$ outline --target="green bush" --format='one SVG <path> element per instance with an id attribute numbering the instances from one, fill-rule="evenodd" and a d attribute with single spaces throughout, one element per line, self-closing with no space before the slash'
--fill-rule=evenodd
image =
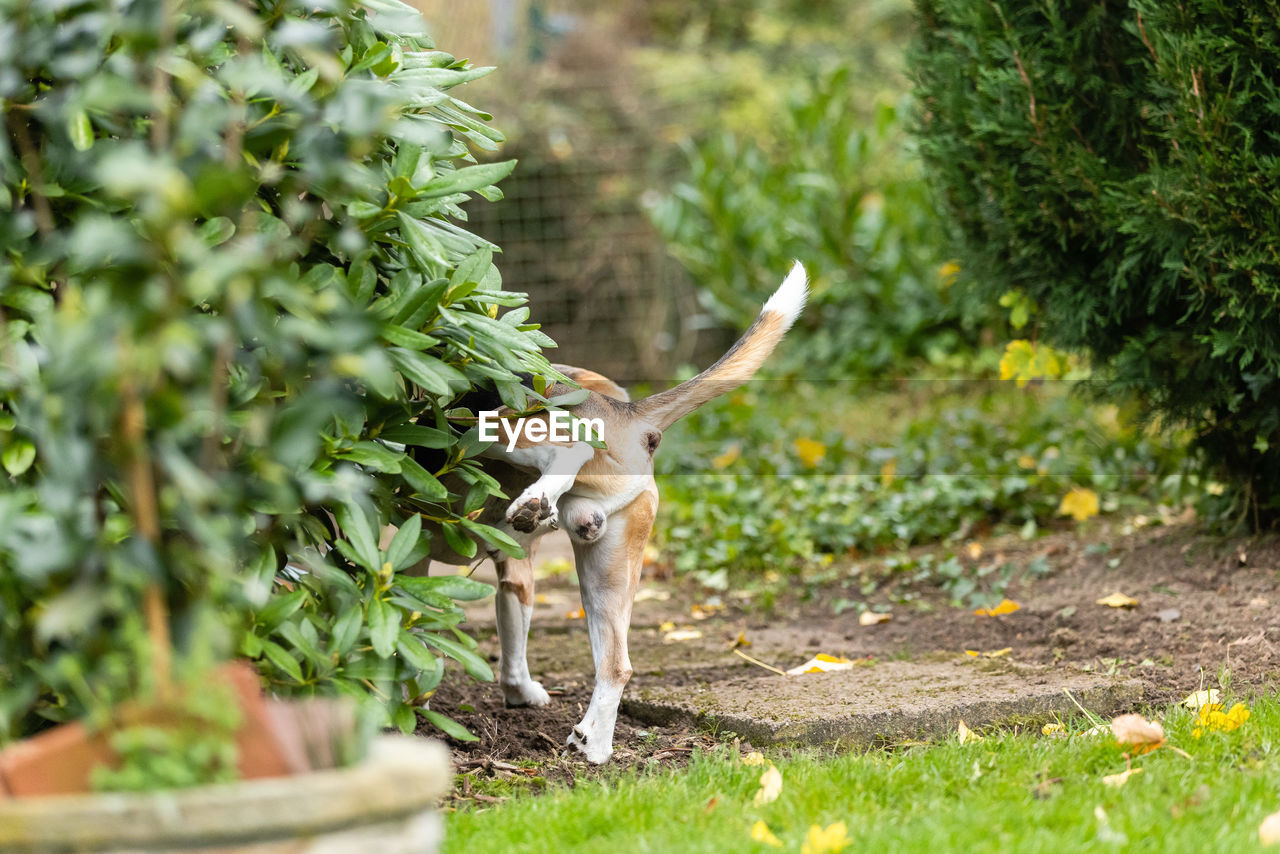
<path id="1" fill-rule="evenodd" d="M 921 150 L 963 244 L 966 286 L 991 303 L 1010 290 L 1039 306 L 1040 334 L 1052 344 L 1088 353 L 1113 388 L 1136 395 L 1151 416 L 1189 424 L 1211 464 L 1239 484 L 1235 504 L 1262 525 L 1280 518 L 1280 158 L 1280 10 L 1275 3 L 1198 0 L 1176 4 L 1132 0 L 1118 3 L 918 0 L 921 31 L 911 66 L 918 82 Z"/>
<path id="2" fill-rule="evenodd" d="M 496 384 L 506 400 L 520 399 L 516 372 L 555 376 L 538 348 L 550 342 L 527 321 L 522 295 L 503 292 L 490 247 L 456 224 L 470 191 L 492 200 L 512 163 L 476 164 L 470 149 L 496 147 L 489 117 L 446 91 L 485 73 L 434 49 L 417 12 L 397 0 L 225 3 L 50 4 L 0 0 L 0 99 L 7 133 L 0 137 L 0 446 L 8 482 L 0 504 L 0 742 L 153 689 L 164 676 L 162 633 L 172 635 L 177 672 L 242 652 L 257 660 L 279 690 L 374 693 L 401 728 L 413 728 L 417 714 L 456 730 L 427 705 L 447 657 L 482 679 L 492 675 L 465 633 L 457 600 L 485 595 L 491 588 L 464 578 L 405 579 L 397 573 L 427 549 L 418 514 L 429 514 L 474 551 L 472 535 L 509 551 L 514 543 L 463 516 L 498 487 L 475 464 L 476 445 L 445 414 L 453 398 L 479 384 Z M 408 444 L 444 449 L 448 462 L 428 472 L 404 453 Z M 472 484 L 467 496 L 450 496 L 438 477 L 450 470 Z M 294 584 L 276 577 L 288 555 L 309 571 Z M 403 526 L 387 549 L 378 549 L 378 530 L 387 522 Z M 168 620 L 138 606 L 154 591 Z"/>
<path id="3" fill-rule="evenodd" d="M 810 304 L 792 335 L 798 339 L 782 353 L 784 370 L 812 378 L 882 375 L 923 357 L 937 362 L 975 342 L 974 324 L 965 320 L 979 315 L 953 298 L 948 286 L 953 275 L 940 249 L 944 233 L 915 159 L 908 155 L 905 130 L 894 105 L 880 103 L 872 123 L 861 118 L 849 68 L 842 68 L 794 90 L 771 132 L 775 148 L 740 134 L 723 132 L 688 148 L 689 175 L 650 212 L 671 253 L 684 264 L 702 290 L 704 305 L 721 321 L 738 328 L 750 322 L 776 283 L 777 273 L 798 258 L 806 264 L 813 282 Z"/>

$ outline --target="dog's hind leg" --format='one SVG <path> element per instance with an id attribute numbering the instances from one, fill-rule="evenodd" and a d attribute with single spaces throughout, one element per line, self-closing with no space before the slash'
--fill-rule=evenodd
<path id="1" fill-rule="evenodd" d="M 539 682 L 532 679 L 528 670 L 526 650 L 532 611 L 534 585 L 533 568 L 533 544 L 526 547 L 527 556 L 523 559 L 502 558 L 495 561 L 499 577 L 499 587 L 495 603 L 498 634 L 501 648 L 499 682 L 507 706 L 547 706 L 550 702 L 550 697 Z"/>
<path id="2" fill-rule="evenodd" d="M 620 698 L 632 672 L 628 651 L 628 633 L 633 603 L 641 574 L 644 548 L 649 538 L 657 505 L 656 494 L 647 491 L 611 520 L 603 536 L 593 543 L 573 541 L 582 598 L 596 671 L 596 680 L 589 706 L 582 720 L 571 732 L 567 744 L 583 753 L 588 761 L 599 765 L 609 760 L 613 749 L 613 738 Z"/>

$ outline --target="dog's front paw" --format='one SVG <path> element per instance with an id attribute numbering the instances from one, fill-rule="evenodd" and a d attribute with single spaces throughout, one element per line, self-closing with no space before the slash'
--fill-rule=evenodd
<path id="1" fill-rule="evenodd" d="M 570 734 L 566 742 L 569 747 L 581 753 L 588 762 L 599 765 L 608 762 L 613 751 L 611 740 L 605 740 L 589 732 L 585 724 L 578 724 Z"/>
<path id="2" fill-rule="evenodd" d="M 521 495 L 509 508 L 506 515 L 507 522 L 517 531 L 523 533 L 531 533 L 543 522 L 555 523 L 554 506 L 545 495 Z"/>
<path id="3" fill-rule="evenodd" d="M 503 684 L 501 687 L 506 707 L 544 707 L 550 704 L 551 700 L 550 696 L 539 682 L 531 680 L 527 682 L 514 684 Z"/>

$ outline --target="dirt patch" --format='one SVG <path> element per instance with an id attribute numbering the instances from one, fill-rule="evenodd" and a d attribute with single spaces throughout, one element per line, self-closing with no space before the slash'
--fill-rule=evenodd
<path id="1" fill-rule="evenodd" d="M 890 623 L 864 628 L 845 615 L 837 617 L 812 603 L 797 607 L 795 617 L 812 627 L 812 636 L 831 643 L 839 636 L 842 649 L 851 655 L 910 656 L 933 651 L 990 651 L 1012 646 L 1011 661 L 1137 677 L 1146 683 L 1145 701 L 1157 705 L 1174 700 L 1199 687 L 1220 686 L 1241 694 L 1280 690 L 1280 540 L 1227 540 L 1202 536 L 1186 528 L 1164 528 L 1100 541 L 1059 536 L 1029 543 L 1013 540 L 990 542 L 985 550 L 992 562 L 1027 562 L 1044 555 L 1053 569 L 1045 579 L 1013 586 L 1008 593 L 1022 608 L 1004 617 L 983 618 L 928 597 L 915 608 L 896 606 Z M 1139 601 L 1135 608 L 1112 608 L 1096 604 L 1097 600 L 1118 590 Z"/>
<path id="2" fill-rule="evenodd" d="M 484 803 L 503 798 L 510 790 L 527 787 L 537 790 L 552 782 L 568 783 L 629 770 L 683 767 L 695 751 L 711 749 L 719 741 L 705 730 L 691 723 L 655 727 L 622 712 L 615 733 L 615 753 L 609 766 L 591 766 L 566 750 L 565 738 L 580 720 L 590 699 L 591 684 L 589 672 L 585 678 L 546 684 L 553 695 L 552 705 L 542 708 L 506 708 L 497 684 L 485 684 L 462 678 L 447 679 L 432 699 L 432 707 L 465 724 L 478 740 L 470 743 L 447 738 L 459 774 L 453 799 Z M 440 732 L 420 723 L 418 734 L 440 738 Z"/>
<path id="3" fill-rule="evenodd" d="M 651 691 L 695 697 L 701 686 L 726 679 L 741 687 L 743 699 L 773 688 L 778 678 L 731 652 L 739 634 L 751 643 L 748 654 L 771 665 L 789 668 L 820 652 L 879 662 L 951 660 L 968 650 L 986 652 L 1012 648 L 1000 662 L 1064 674 L 1102 675 L 1141 682 L 1142 702 L 1159 707 L 1201 687 L 1224 687 L 1239 695 L 1280 691 L 1280 540 L 1209 538 L 1186 526 L 1123 532 L 1119 523 L 1100 522 L 1087 538 L 1063 532 L 1028 542 L 1013 538 L 984 541 L 980 564 L 1011 561 L 1024 566 L 1040 556 L 1049 562 L 1049 575 L 1008 589 L 1021 610 L 1001 617 L 978 617 L 927 588 L 910 592 L 883 582 L 870 603 L 893 610 L 889 623 L 862 627 L 854 609 L 835 615 L 834 602 L 860 597 L 871 560 L 803 582 L 785 579 L 773 592 L 750 588 L 713 593 L 689 584 L 646 582 L 647 598 L 638 604 L 631 635 L 631 655 L 635 672 L 625 701 L 638 701 Z M 530 671 L 555 693 L 553 705 L 541 710 L 504 708 L 497 687 L 455 678 L 444 683 L 431 704 L 469 727 L 481 740 L 453 746 L 463 769 L 475 778 L 517 774 L 542 781 L 601 773 L 562 753 L 561 744 L 588 704 L 592 681 L 591 660 L 584 622 L 575 616 L 579 602 L 571 573 L 538 582 L 542 601 L 535 615 L 530 644 Z M 718 743 L 689 716 L 666 725 L 650 724 L 624 713 L 619 717 L 614 768 L 683 764 L 694 750 Z M 472 609 L 473 626 L 491 660 L 498 660 L 490 602 Z M 662 622 L 700 630 L 702 637 L 676 644 L 663 643 Z M 1094 602 L 1117 590 L 1139 600 L 1136 609 L 1111 609 Z M 694 620 L 691 607 L 717 594 L 725 607 L 707 620 Z M 514 772 L 492 764 L 531 766 Z M 755 602 L 773 599 L 768 610 Z M 549 560 L 564 560 L 553 548 Z"/>

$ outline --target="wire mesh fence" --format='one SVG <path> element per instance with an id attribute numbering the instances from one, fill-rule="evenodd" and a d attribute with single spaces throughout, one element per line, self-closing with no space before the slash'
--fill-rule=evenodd
<path id="1" fill-rule="evenodd" d="M 478 199 L 467 205 L 471 229 L 504 250 L 498 262 L 507 288 L 529 293 L 533 319 L 560 345 L 552 360 L 591 367 L 624 383 L 669 381 L 679 365 L 704 362 L 717 356 L 731 335 L 699 310 L 695 289 L 681 266 L 668 255 L 644 210 L 671 181 L 678 148 L 674 141 L 662 138 L 664 98 L 652 89 L 660 84 L 635 70 L 629 56 L 634 48 L 615 16 L 600 16 L 569 0 L 495 0 L 467 3 L 419 0 L 441 47 L 481 65 L 496 64 L 500 70 L 476 87 L 475 102 L 494 112 L 508 137 L 497 156 L 521 160 L 515 172 L 500 185 L 506 198 L 495 205 Z"/>

